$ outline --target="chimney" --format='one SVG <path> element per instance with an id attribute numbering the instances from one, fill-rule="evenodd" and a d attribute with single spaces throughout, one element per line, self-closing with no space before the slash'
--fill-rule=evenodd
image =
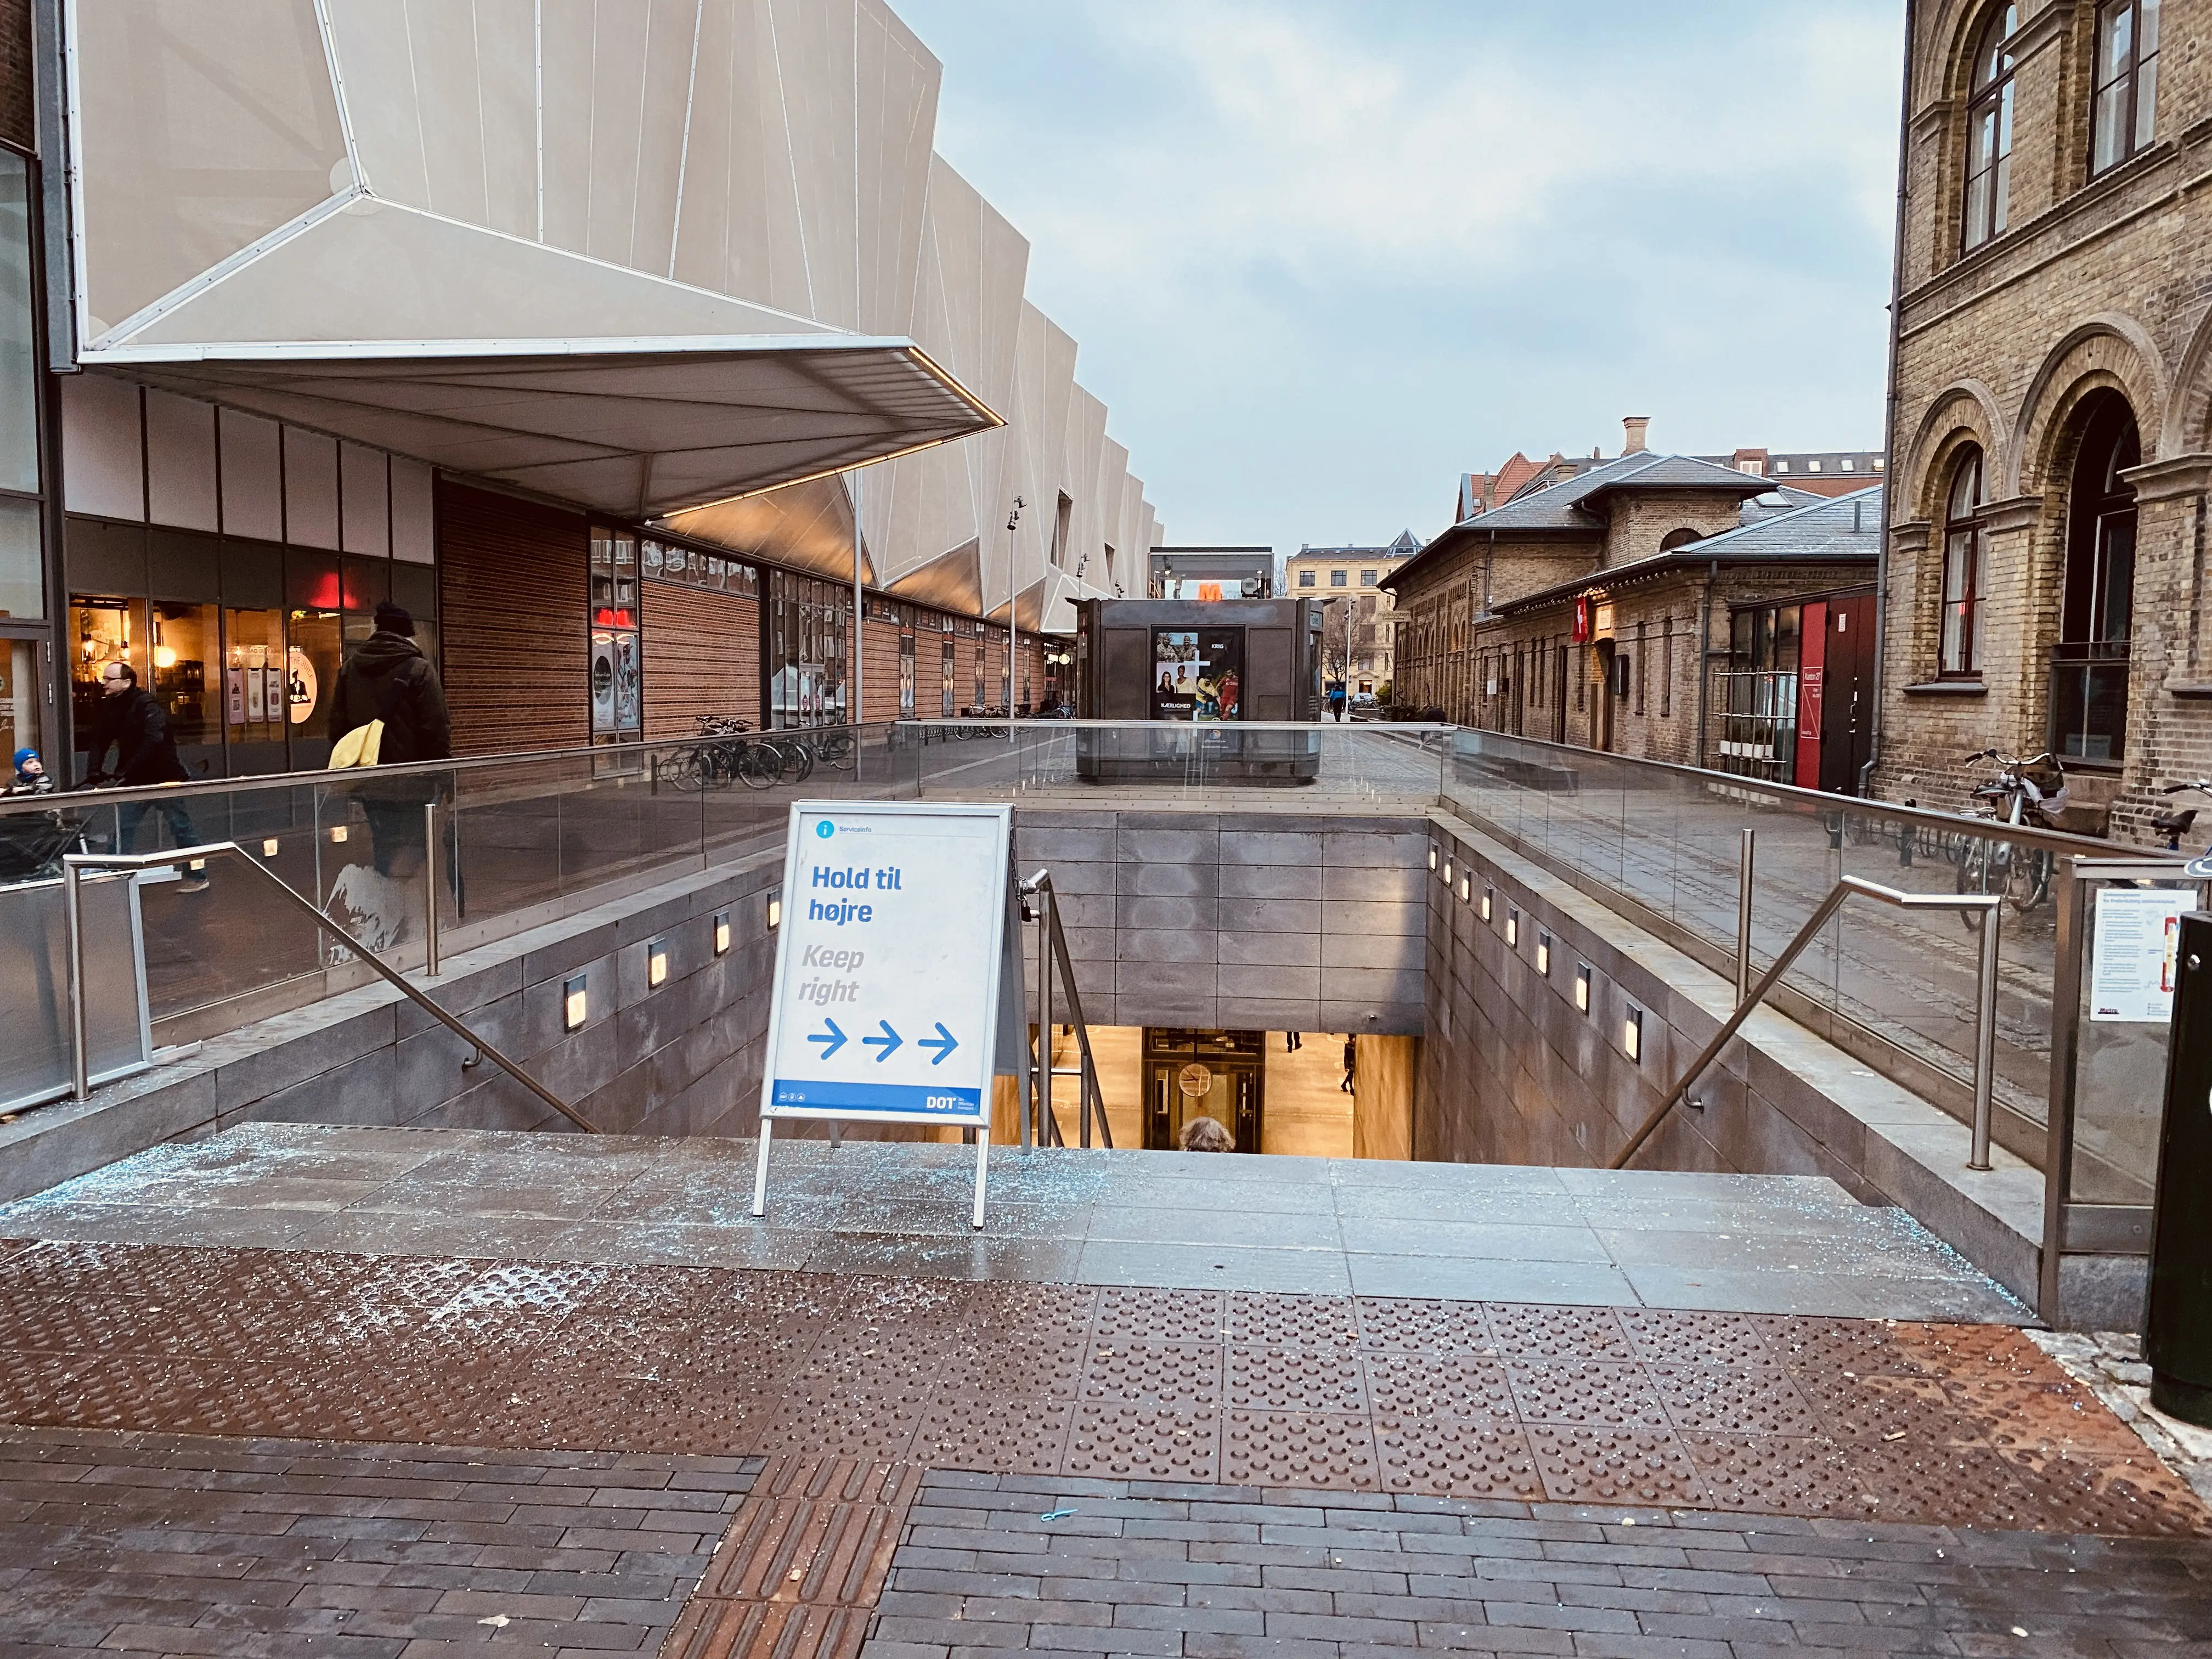
<path id="1" fill-rule="evenodd" d="M 1625 446 L 1623 454 L 1644 453 L 1647 448 L 1647 434 L 1650 417 L 1644 416 L 1624 417 Z"/>

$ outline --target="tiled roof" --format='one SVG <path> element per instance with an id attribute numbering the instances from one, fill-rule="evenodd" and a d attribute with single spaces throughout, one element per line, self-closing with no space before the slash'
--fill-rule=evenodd
<path id="1" fill-rule="evenodd" d="M 1496 614 L 1509 615 L 1559 602 L 1595 586 L 1614 586 L 1672 570 L 1713 562 L 1807 563 L 1862 559 L 1870 562 L 1877 557 L 1882 531 L 1882 490 L 1876 485 L 1845 497 L 1815 499 L 1811 504 L 1767 514 L 1739 527 L 1674 550 L 1595 571 L 1493 606 Z"/>

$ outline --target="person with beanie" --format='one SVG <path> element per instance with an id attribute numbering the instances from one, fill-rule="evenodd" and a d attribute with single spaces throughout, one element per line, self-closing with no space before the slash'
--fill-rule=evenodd
<path id="1" fill-rule="evenodd" d="M 45 770 L 40 756 L 35 748 L 27 746 L 17 749 L 14 756 L 15 777 L 6 793 L 12 796 L 49 794 L 54 793 L 56 787 L 53 780 Z"/>
<path id="2" fill-rule="evenodd" d="M 412 615 L 400 605 L 386 601 L 377 605 L 371 636 L 349 650 L 340 670 L 331 707 L 330 730 L 333 740 L 374 720 L 384 723 L 376 764 L 380 767 L 451 758 L 449 713 L 436 671 L 416 641 Z M 373 860 L 378 875 L 404 880 L 419 871 L 426 848 L 422 806 L 434 798 L 435 784 L 429 779 L 411 778 L 366 784 L 358 795 L 370 829 Z"/>

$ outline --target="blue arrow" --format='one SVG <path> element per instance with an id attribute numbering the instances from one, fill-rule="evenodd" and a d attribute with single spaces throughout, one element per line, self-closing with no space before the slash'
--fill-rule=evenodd
<path id="1" fill-rule="evenodd" d="M 809 1035 L 805 1041 L 825 1044 L 819 1057 L 826 1060 L 848 1042 L 846 1036 L 834 1021 L 825 1017 L 826 1031 Z"/>
<path id="2" fill-rule="evenodd" d="M 879 1026 L 884 1036 L 864 1038 L 860 1040 L 866 1046 L 879 1046 L 883 1051 L 875 1057 L 878 1064 L 888 1059 L 896 1048 L 902 1046 L 903 1039 L 884 1021 L 879 1019 Z"/>
<path id="3" fill-rule="evenodd" d="M 936 1048 L 939 1050 L 931 1062 L 933 1066 L 939 1065 L 957 1045 L 957 1041 L 940 1021 L 934 1025 L 939 1037 L 917 1040 L 916 1046 L 927 1048 Z"/>

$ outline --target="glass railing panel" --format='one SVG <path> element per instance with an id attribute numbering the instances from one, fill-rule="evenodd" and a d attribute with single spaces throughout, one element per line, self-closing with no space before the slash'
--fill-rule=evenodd
<path id="1" fill-rule="evenodd" d="M 573 763 L 561 759 L 531 759 L 456 769 L 452 799 L 450 842 L 457 856 L 459 919 L 478 929 L 560 902 L 565 891 L 562 860 L 563 823 Z"/>
<path id="2" fill-rule="evenodd" d="M 2128 999 L 2098 996 L 2095 963 L 2099 906 L 2110 896 L 2116 905 L 2130 903 L 2150 884 L 2094 883 L 2089 887 L 2084 908 L 2085 965 L 2075 1015 L 2073 1152 L 2068 1199 L 2075 1203 L 2148 1206 L 2154 1196 L 2171 1024 L 2145 1019 Z M 2197 908 L 2203 900 L 2203 888 L 2194 884 L 2159 883 L 2157 888 L 2182 894 L 2181 908 Z M 2146 925 L 2137 917 L 2127 931 L 2136 932 Z"/>

